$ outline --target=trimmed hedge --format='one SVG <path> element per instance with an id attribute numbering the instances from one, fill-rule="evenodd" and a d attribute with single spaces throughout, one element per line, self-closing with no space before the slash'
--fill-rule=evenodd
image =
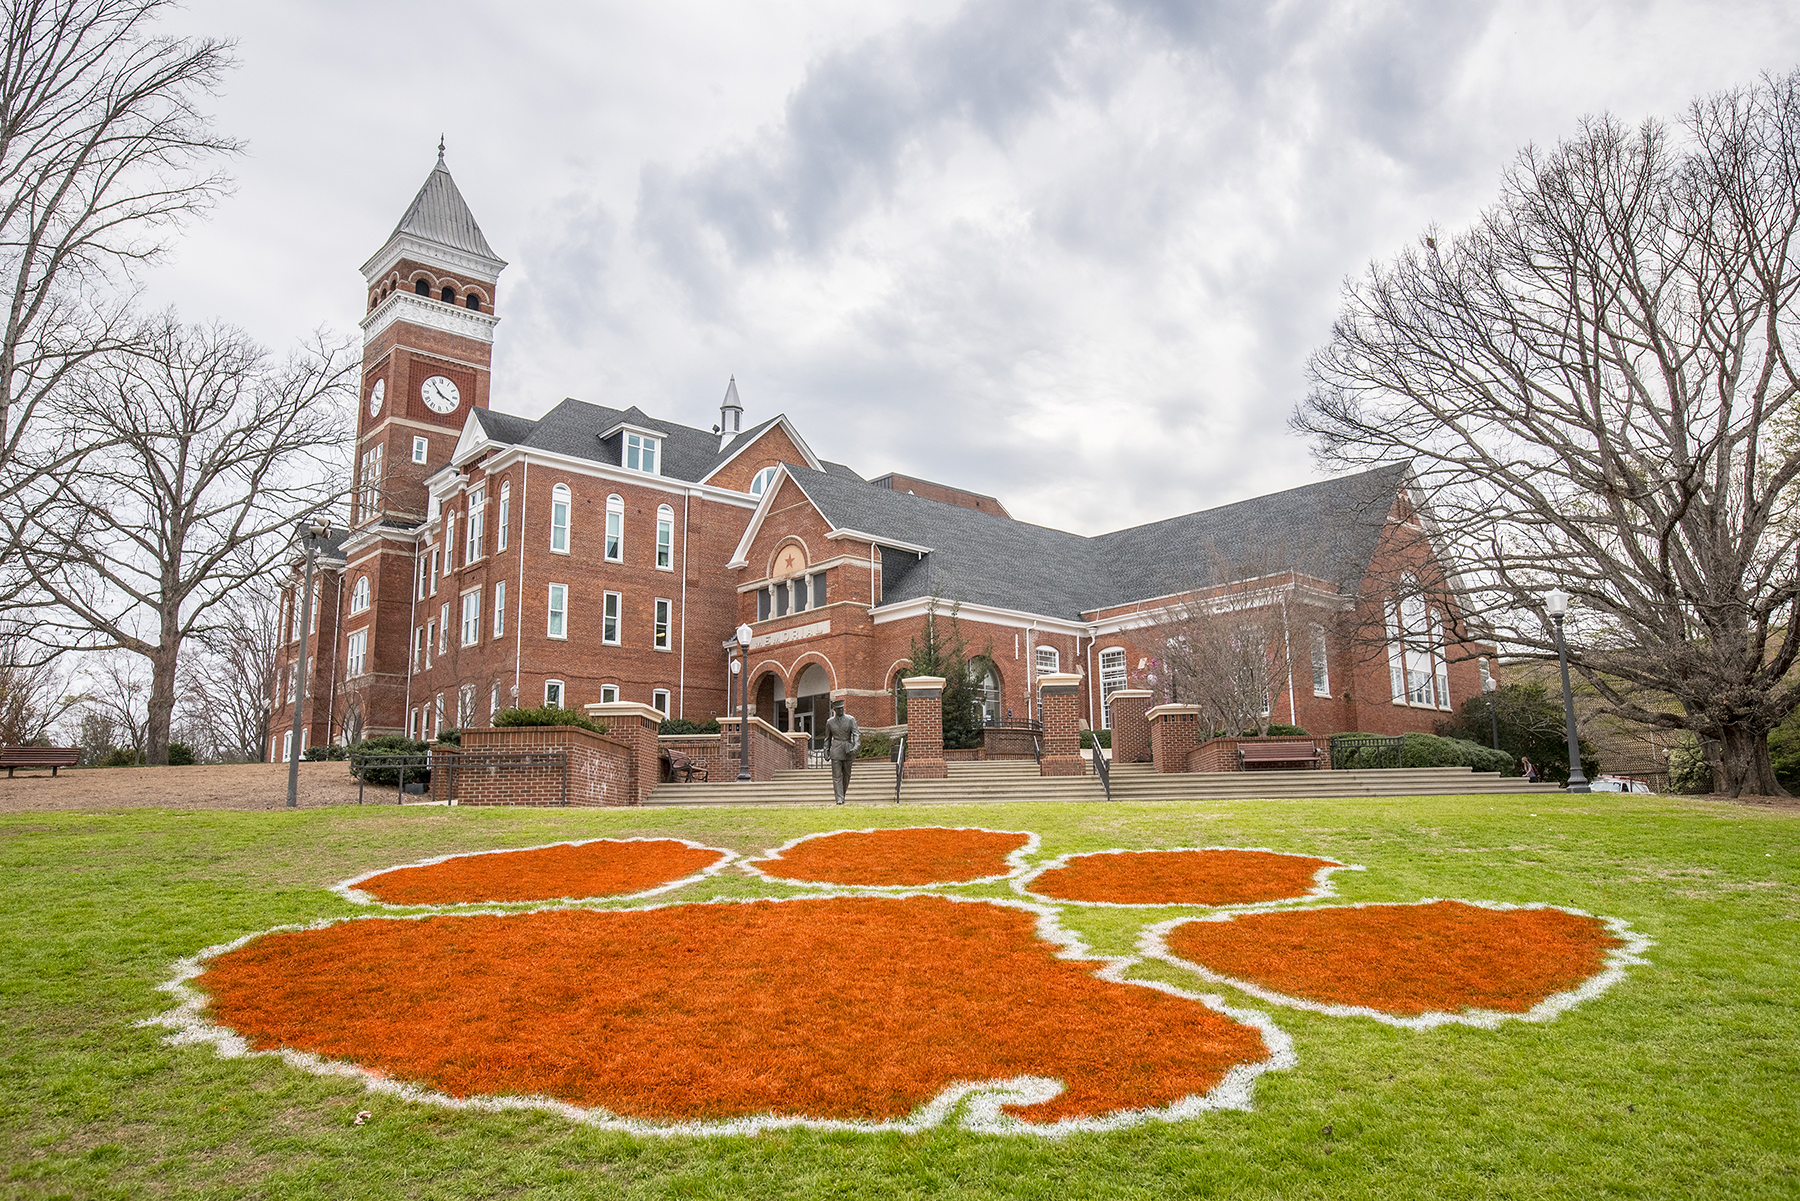
<path id="1" fill-rule="evenodd" d="M 862 734 L 860 740 L 857 759 L 884 759 L 891 758 L 892 750 L 892 741 L 886 733 L 871 732 Z"/>
<path id="2" fill-rule="evenodd" d="M 691 719 L 679 718 L 666 718 L 659 725 L 659 735 L 687 735 L 691 734 L 704 735 L 721 733 L 721 728 L 716 718 L 700 723 Z"/>
<path id="3" fill-rule="evenodd" d="M 429 743 L 399 735 L 380 735 L 362 740 L 350 749 L 352 755 L 410 755 L 423 756 L 429 751 Z M 399 782 L 400 768 L 392 765 L 376 765 L 367 768 L 363 774 L 364 782 L 375 785 L 394 786 Z M 406 774 L 409 782 L 429 783 L 430 769 L 422 765 L 406 767 Z M 353 758 L 352 771 L 354 775 L 355 767 Z"/>
<path id="4" fill-rule="evenodd" d="M 1111 738 L 1112 732 L 1109 728 L 1097 731 L 1091 730 L 1080 730 L 1080 749 L 1085 750 L 1090 750 L 1097 737 L 1101 747 L 1105 749 L 1111 749 Z"/>
<path id="5" fill-rule="evenodd" d="M 603 734 L 607 732 L 606 725 L 592 721 L 579 711 L 551 706 L 534 708 L 504 708 L 493 715 L 492 726 L 501 727 L 572 726 Z"/>
<path id="6" fill-rule="evenodd" d="M 1405 735 L 1402 748 L 1402 767 L 1419 767 L 1467 766 L 1476 771 L 1516 775 L 1516 761 L 1508 752 L 1495 750 L 1473 742 L 1436 735 L 1414 733 Z"/>

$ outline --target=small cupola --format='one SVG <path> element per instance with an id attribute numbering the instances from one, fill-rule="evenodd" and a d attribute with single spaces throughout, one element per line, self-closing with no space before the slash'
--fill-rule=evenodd
<path id="1" fill-rule="evenodd" d="M 721 407 L 721 418 L 718 428 L 721 451 L 741 430 L 742 407 L 735 384 L 735 374 L 730 379 Z"/>

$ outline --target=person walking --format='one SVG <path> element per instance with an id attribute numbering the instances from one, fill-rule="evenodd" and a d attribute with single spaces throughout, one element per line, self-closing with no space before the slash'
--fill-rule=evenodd
<path id="1" fill-rule="evenodd" d="M 1522 775 L 1526 783 L 1536 783 L 1539 779 L 1539 770 L 1528 757 L 1521 757 Z"/>
<path id="2" fill-rule="evenodd" d="M 834 701 L 831 707 L 832 715 L 827 722 L 828 747 L 827 754 L 832 767 L 835 804 L 845 805 L 852 767 L 860 745 L 860 732 L 856 720 L 845 712 L 844 701 Z"/>

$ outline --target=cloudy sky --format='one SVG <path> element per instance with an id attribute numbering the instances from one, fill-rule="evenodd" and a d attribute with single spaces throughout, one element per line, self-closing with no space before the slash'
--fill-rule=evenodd
<path id="1" fill-rule="evenodd" d="M 440 132 L 457 182 L 507 269 L 501 278 L 494 407 L 536 417 L 567 395 L 709 427 L 734 372 L 751 420 L 786 411 L 820 454 L 871 476 L 896 469 L 998 495 L 1018 517 L 1090 533 L 1307 482 L 1320 474 L 1285 420 L 1302 392 L 1305 356 L 1327 336 L 1342 281 L 1436 225 L 1463 226 L 1493 197 L 1499 174 L 1521 145 L 1566 137 L 1584 113 L 1673 117 L 1692 96 L 1800 66 L 1800 4 L 1772 3 L 1392 3 L 1009 0 L 543 3 L 190 0 L 170 28 L 237 39 L 240 64 L 215 106 L 222 131 L 248 142 L 235 193 L 146 280 L 148 298 L 195 320 L 227 318 L 281 349 L 318 325 L 351 332 L 363 310 L 359 264 L 381 244 L 432 166 Z"/>

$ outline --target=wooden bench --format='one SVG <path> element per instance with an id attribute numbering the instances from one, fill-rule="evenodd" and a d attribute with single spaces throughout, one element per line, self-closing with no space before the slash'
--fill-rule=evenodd
<path id="1" fill-rule="evenodd" d="M 1310 739 L 1289 741 L 1240 743 L 1237 748 L 1240 770 L 1249 770 L 1253 765 L 1260 766 L 1279 764 L 1306 764 L 1316 769 L 1320 766 L 1323 753 Z"/>
<path id="2" fill-rule="evenodd" d="M 75 766 L 79 762 L 80 750 L 76 748 L 8 746 L 0 749 L 0 766 L 6 767 L 9 780 L 17 768 L 29 769 L 49 767 L 54 778 L 61 766 Z"/>

